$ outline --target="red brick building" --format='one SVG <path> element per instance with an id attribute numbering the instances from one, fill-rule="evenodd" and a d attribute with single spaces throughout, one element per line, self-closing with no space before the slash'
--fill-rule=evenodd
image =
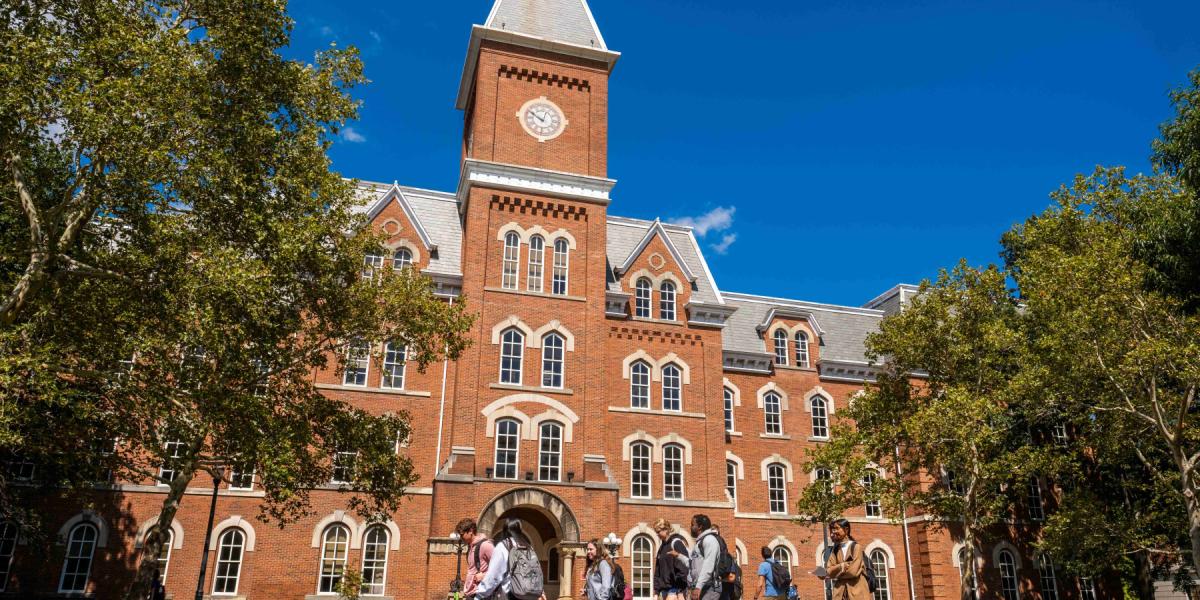
<path id="1" fill-rule="evenodd" d="M 205 592 L 214 598 L 293 599 L 327 597 L 341 567 L 366 572 L 370 598 L 444 598 L 455 574 L 456 557 L 448 536 L 461 517 L 475 517 L 489 531 L 509 516 L 524 519 L 546 567 L 550 598 L 578 596 L 582 543 L 614 532 L 622 541 L 620 557 L 638 598 L 648 597 L 652 557 L 658 542 L 649 525 L 663 516 L 685 532 L 691 515 L 705 512 L 720 527 L 752 585 L 760 546 L 768 545 L 792 568 L 803 598 L 823 597 L 821 582 L 808 575 L 823 551 L 820 528 L 793 523 L 796 495 L 820 475 L 803 471 L 804 449 L 828 440 L 831 423 L 872 372 L 863 356 L 863 339 L 887 313 L 900 310 L 915 288 L 900 285 L 859 308 L 722 291 L 689 227 L 619 217 L 606 167 L 608 78 L 620 55 L 608 48 L 584 0 L 497 0 L 483 26 L 473 26 L 457 100 L 465 118 L 461 175 L 453 191 L 432 191 L 396 185 L 364 184 L 363 209 L 388 238 L 388 254 L 368 258 L 365 273 L 408 266 L 429 275 L 446 301 L 465 301 L 478 316 L 471 347 L 460 360 L 417 372 L 403 364 L 403 350 L 374 343 L 369 359 L 351 353 L 346 371 L 315 374 L 326 393 L 378 411 L 406 409 L 413 415 L 413 436 L 403 448 L 415 461 L 421 479 L 391 523 L 367 526 L 348 511 L 335 483 L 312 494 L 317 516 L 281 529 L 254 521 L 259 500 L 252 477 L 220 491 L 212 545 L 202 550 L 210 489 L 200 477 L 180 508 L 164 563 L 167 589 L 175 599 L 193 595 L 202 551 L 211 552 Z M 84 511 L 52 524 L 63 540 L 51 557 L 29 556 L 18 542 L 0 560 L 9 594 L 59 596 L 75 589 L 113 598 L 161 504 L 162 491 L 152 485 L 119 484 L 110 510 Z M 875 506 L 849 512 L 855 535 L 878 567 L 884 598 L 954 598 L 959 590 L 959 556 L 952 534 L 913 514 L 902 527 L 883 518 Z M 1014 540 L 979 555 L 982 596 L 1000 598 L 1014 585 L 1020 598 L 1088 598 L 1077 580 L 1059 576 L 1033 557 L 1029 546 Z"/>

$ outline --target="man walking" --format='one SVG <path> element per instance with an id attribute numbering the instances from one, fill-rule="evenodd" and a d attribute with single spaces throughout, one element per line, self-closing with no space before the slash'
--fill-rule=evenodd
<path id="1" fill-rule="evenodd" d="M 762 598 L 766 600 L 786 600 L 787 592 L 785 582 L 777 581 L 776 571 L 781 569 L 786 575 L 786 568 L 773 558 L 771 550 L 768 546 L 763 546 L 761 550 L 762 562 L 759 566 L 757 572 L 759 579 L 758 586 L 753 598 L 755 600 Z"/>
<path id="2" fill-rule="evenodd" d="M 696 514 L 691 520 L 690 531 L 696 542 L 691 552 L 689 579 L 690 600 L 720 600 L 722 589 L 721 574 L 719 568 L 722 557 L 727 551 L 724 542 L 712 527 L 710 519 L 705 514 Z"/>
<path id="3" fill-rule="evenodd" d="M 474 598 L 477 585 L 485 578 L 494 548 L 493 544 L 485 535 L 478 533 L 476 520 L 469 518 L 464 518 L 457 525 L 455 530 L 468 546 L 467 559 L 467 574 L 463 592 L 465 598 Z"/>

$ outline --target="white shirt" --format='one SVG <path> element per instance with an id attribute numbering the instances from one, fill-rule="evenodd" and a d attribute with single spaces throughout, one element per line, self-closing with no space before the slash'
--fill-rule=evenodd
<path id="1" fill-rule="evenodd" d="M 498 589 L 506 593 L 510 591 L 511 582 L 508 573 L 508 566 L 509 549 L 507 543 L 497 543 L 494 548 L 486 575 L 475 589 L 475 596 L 486 596 Z"/>

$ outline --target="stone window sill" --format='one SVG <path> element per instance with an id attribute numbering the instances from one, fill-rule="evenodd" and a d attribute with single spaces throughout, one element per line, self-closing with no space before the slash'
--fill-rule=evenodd
<path id="1" fill-rule="evenodd" d="M 789 435 L 781 434 L 769 434 L 763 433 L 758 436 L 763 439 L 791 440 L 793 438 Z"/>
<path id="2" fill-rule="evenodd" d="M 345 385 L 335 384 L 314 384 L 317 389 L 379 394 L 385 394 L 402 396 L 421 397 L 431 397 L 431 392 L 425 391 L 411 391 L 403 389 Z"/>
<path id="3" fill-rule="evenodd" d="M 630 316 L 630 320 L 638 322 L 652 323 L 656 324 L 676 326 L 682 326 L 686 324 L 678 320 L 670 320 L 664 319 Z"/>
<path id="4" fill-rule="evenodd" d="M 492 383 L 488 385 L 492 389 L 519 391 L 550 394 L 573 395 L 573 390 L 569 388 L 557 388 L 541 387 L 496 383 Z"/>
<path id="5" fill-rule="evenodd" d="M 651 409 L 634 408 L 617 406 L 608 406 L 609 412 L 666 416 L 705 419 L 707 415 L 700 413 Z"/>
<path id="6" fill-rule="evenodd" d="M 564 300 L 580 302 L 585 302 L 586 298 L 577 296 L 552 294 L 544 292 L 538 292 L 516 289 L 508 289 L 499 287 L 485 286 L 485 291 L 527 296 L 545 298 L 549 299 Z"/>

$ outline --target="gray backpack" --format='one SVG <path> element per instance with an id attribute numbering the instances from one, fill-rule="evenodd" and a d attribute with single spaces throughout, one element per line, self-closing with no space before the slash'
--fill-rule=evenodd
<path id="1" fill-rule="evenodd" d="M 539 560 L 535 552 L 528 546 L 515 544 L 511 539 L 505 542 L 509 549 L 508 564 L 508 573 L 510 580 L 510 594 L 517 600 L 538 600 L 543 592 L 543 577 Z"/>

